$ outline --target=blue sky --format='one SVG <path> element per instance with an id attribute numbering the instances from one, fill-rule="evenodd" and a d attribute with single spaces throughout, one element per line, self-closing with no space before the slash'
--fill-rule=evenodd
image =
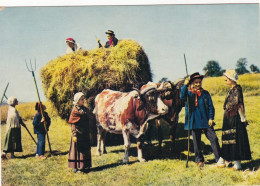
<path id="1" fill-rule="evenodd" d="M 0 94 L 1 96 L 8 81 L 10 83 L 6 96 L 16 96 L 21 102 L 37 101 L 36 92 L 31 74 L 26 69 L 25 60 L 37 58 L 37 66 L 36 75 L 42 101 L 46 99 L 43 94 L 39 74 L 40 69 L 51 60 L 64 54 L 67 47 L 64 40 L 68 37 L 72 37 L 86 50 L 97 47 L 95 36 L 99 37 L 102 43 L 106 41 L 105 31 L 109 29 L 114 30 L 118 39 L 133 39 L 141 44 L 148 56 L 153 74 L 153 80 L 157 83 L 163 76 L 173 81 L 178 78 L 186 76 L 183 54 L 186 54 L 189 73 L 196 72 L 204 73 L 202 69 L 209 60 L 217 60 L 223 69 L 234 68 L 238 59 L 244 57 L 248 59 L 248 68 L 252 63 L 260 67 L 259 10 L 259 4 L 227 4 L 223 5 L 174 5 L 118 6 L 85 6 L 63 7 L 16 7 L 6 8 L 0 11 L 0 81 Z"/>

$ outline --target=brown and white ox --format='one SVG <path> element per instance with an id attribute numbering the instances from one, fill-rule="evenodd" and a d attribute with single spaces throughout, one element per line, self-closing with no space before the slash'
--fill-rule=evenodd
<path id="1" fill-rule="evenodd" d="M 170 134 L 171 145 L 170 149 L 172 153 L 173 152 L 176 151 L 175 144 L 176 133 L 179 116 L 179 114 L 182 109 L 185 105 L 183 101 L 180 98 L 180 90 L 184 83 L 184 79 L 182 78 L 172 82 L 168 81 L 163 83 L 163 87 L 161 88 L 165 91 L 161 91 L 161 96 L 162 100 L 168 107 L 169 108 L 168 113 L 155 119 L 155 122 L 158 134 L 159 147 L 161 147 L 162 142 L 163 138 L 162 128 L 161 126 L 163 122 L 169 126 Z M 148 144 L 151 144 L 151 127 L 149 127 L 147 131 L 146 137 L 147 137 Z M 158 82 L 157 86 L 162 86 Z"/>
<path id="2" fill-rule="evenodd" d="M 96 96 L 95 101 L 95 108 L 93 112 L 96 116 L 97 126 L 97 155 L 102 155 L 100 153 L 106 153 L 105 144 L 105 138 L 107 132 L 118 134 L 123 134 L 125 152 L 123 160 L 123 163 L 128 163 L 129 159 L 128 155 L 130 146 L 130 134 L 137 138 L 137 142 L 138 160 L 141 162 L 145 161 L 142 154 L 142 149 L 144 138 L 144 134 L 147 128 L 148 121 L 155 118 L 168 112 L 168 108 L 162 101 L 160 97 L 160 92 L 162 89 L 163 85 L 158 88 L 157 89 L 155 84 L 151 82 L 141 87 L 140 91 L 138 90 L 134 90 L 130 92 L 123 92 L 106 89 Z M 102 152 L 101 151 L 101 145 L 102 147 Z"/>

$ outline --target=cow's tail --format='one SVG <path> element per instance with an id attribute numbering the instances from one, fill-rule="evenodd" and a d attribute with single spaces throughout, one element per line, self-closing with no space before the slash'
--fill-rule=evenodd
<path id="1" fill-rule="evenodd" d="M 96 114 L 96 106 L 93 111 L 93 114 L 97 115 Z"/>
<path id="2" fill-rule="evenodd" d="M 93 115 L 94 113 L 96 115 L 98 108 L 97 100 L 99 96 L 98 94 L 95 99 L 95 107 L 93 111 Z"/>

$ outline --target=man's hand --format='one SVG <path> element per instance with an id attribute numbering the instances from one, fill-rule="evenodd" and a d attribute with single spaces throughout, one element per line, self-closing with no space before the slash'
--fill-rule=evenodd
<path id="1" fill-rule="evenodd" d="M 190 81 L 190 76 L 189 75 L 186 79 L 185 78 L 184 85 L 188 85 Z"/>
<path id="2" fill-rule="evenodd" d="M 215 124 L 214 120 L 210 119 L 208 125 L 209 123 L 209 127 L 213 127 Z"/>

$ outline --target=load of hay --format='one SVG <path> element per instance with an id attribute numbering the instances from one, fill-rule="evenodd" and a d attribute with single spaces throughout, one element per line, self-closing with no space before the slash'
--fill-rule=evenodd
<path id="1" fill-rule="evenodd" d="M 43 89 L 46 96 L 53 104 L 57 110 L 58 114 L 64 119 L 68 119 L 72 108 L 73 97 L 75 93 L 81 91 L 86 95 L 87 105 L 92 112 L 94 105 L 93 101 L 96 95 L 106 88 L 123 91 L 128 91 L 137 86 L 141 83 L 145 83 L 152 80 L 152 76 L 149 61 L 141 45 L 132 40 L 120 40 L 117 46 L 110 48 L 98 48 L 86 51 L 81 51 L 71 54 L 64 55 L 52 60 L 45 66 L 41 70 L 40 74 L 42 79 Z"/>

